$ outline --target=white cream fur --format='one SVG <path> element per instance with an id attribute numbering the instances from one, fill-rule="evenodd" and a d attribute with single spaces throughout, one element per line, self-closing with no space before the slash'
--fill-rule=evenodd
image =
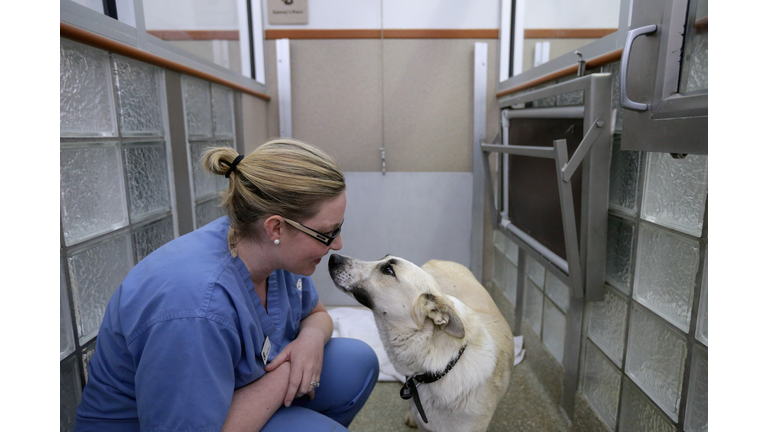
<path id="1" fill-rule="evenodd" d="M 462 347 L 467 346 L 462 356 L 449 373 L 437 382 L 418 386 L 419 395 L 429 422 L 424 424 L 413 403 L 406 422 L 422 431 L 461 432 L 486 430 L 499 400 L 507 391 L 514 358 L 514 343 L 510 328 L 486 291 L 467 268 L 457 263 L 432 260 L 421 268 L 400 258 L 388 257 L 380 261 L 365 262 L 345 257 L 344 264 L 331 271 L 332 280 L 346 293 L 353 287 L 366 292 L 372 298 L 374 316 L 381 340 L 390 360 L 398 372 L 407 376 L 428 372 L 441 372 Z M 438 325 L 429 318 L 430 311 L 419 310 L 422 304 L 419 300 L 424 293 L 432 294 L 441 305 L 447 306 L 453 315 L 463 326 L 464 336 L 460 339 L 447 333 L 443 321 Z M 396 278 L 381 273 L 380 266 L 393 258 L 397 260 L 395 267 Z"/>

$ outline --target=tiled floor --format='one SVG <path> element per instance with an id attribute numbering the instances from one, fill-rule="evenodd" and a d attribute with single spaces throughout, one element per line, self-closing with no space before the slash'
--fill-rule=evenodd
<path id="1" fill-rule="evenodd" d="M 506 396 L 497 407 L 494 417 L 488 429 L 489 432 L 508 432 L 523 431 L 552 432 L 570 431 L 570 426 L 567 419 L 558 406 L 547 397 L 545 391 L 536 379 L 527 359 L 513 369 L 510 387 Z M 378 382 L 366 404 L 349 427 L 351 432 L 415 432 L 404 424 L 405 414 L 409 404 L 399 397 L 400 382 Z"/>

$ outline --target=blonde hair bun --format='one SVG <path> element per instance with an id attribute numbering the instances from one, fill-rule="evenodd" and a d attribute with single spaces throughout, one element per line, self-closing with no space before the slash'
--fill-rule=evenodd
<path id="1" fill-rule="evenodd" d="M 316 214 L 321 203 L 337 196 L 346 189 L 344 177 L 335 160 L 318 147 L 293 139 L 277 139 L 265 143 L 243 158 L 230 173 L 228 189 L 222 193 L 221 204 L 226 210 L 232 224 L 239 236 L 256 236 L 254 222 L 274 214 L 301 221 L 310 218 Z M 239 154 L 231 147 L 212 147 L 205 150 L 201 163 L 207 172 L 217 175 L 226 175 Z"/>

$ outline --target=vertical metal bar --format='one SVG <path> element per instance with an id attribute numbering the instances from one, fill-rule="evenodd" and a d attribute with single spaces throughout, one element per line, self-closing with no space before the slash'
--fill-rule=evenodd
<path id="1" fill-rule="evenodd" d="M 521 330 L 523 315 L 524 292 L 526 273 L 526 253 L 520 250 L 518 254 L 517 273 L 517 280 L 516 282 L 517 286 L 515 312 L 515 323 L 514 334 L 519 335 L 521 334 Z"/>
<path id="2" fill-rule="evenodd" d="M 583 250 L 582 259 L 584 271 L 584 293 L 586 301 L 602 301 L 604 297 L 605 272 L 607 241 L 607 220 L 609 201 L 610 162 L 612 147 L 612 132 L 609 121 L 600 129 L 604 129 L 594 137 L 594 142 L 588 154 L 582 162 L 582 229 L 581 246 Z M 601 120 L 610 118 L 611 113 L 611 79 L 609 74 L 592 74 L 590 83 L 585 90 L 585 126 Z"/>
<path id="3" fill-rule="evenodd" d="M 278 91 L 279 117 L 279 128 L 280 136 L 289 138 L 292 137 L 292 120 L 291 97 L 291 77 L 290 62 L 289 39 L 278 39 L 276 43 L 277 71 Z"/>
<path id="4" fill-rule="evenodd" d="M 582 332 L 584 305 L 584 298 L 575 298 L 571 297 L 566 319 L 566 327 L 565 344 L 563 358 L 564 375 L 563 380 L 563 390 L 561 404 L 570 419 L 574 419 L 575 397 L 578 388 L 579 360 L 581 349 Z"/>
<path id="5" fill-rule="evenodd" d="M 485 194 L 491 208 L 492 225 L 491 226 L 492 230 L 497 230 L 499 226 L 499 210 L 497 207 L 495 198 L 489 158 L 490 158 L 490 154 L 487 152 L 482 152 L 482 157 L 484 176 Z"/>
<path id="6" fill-rule="evenodd" d="M 190 182 L 190 173 L 188 161 L 188 155 L 182 83 L 181 74 L 170 70 L 165 70 L 165 78 L 168 112 L 169 132 L 172 160 L 168 162 L 173 166 L 173 174 L 178 222 L 178 234 L 183 235 L 194 230 L 194 205 Z"/>
<path id="7" fill-rule="evenodd" d="M 243 118 L 242 101 L 242 93 L 234 90 L 233 95 L 233 103 L 234 107 L 233 111 L 234 117 L 234 126 L 235 149 L 240 154 L 246 154 L 245 146 Z"/>
<path id="8" fill-rule="evenodd" d="M 477 42 L 475 46 L 474 73 L 474 126 L 473 155 L 473 181 L 470 242 L 470 269 L 478 280 L 482 280 L 483 243 L 484 219 L 484 199 L 485 201 L 483 170 L 483 154 L 480 148 L 481 143 L 486 140 L 486 112 L 488 44 Z"/>
<path id="9" fill-rule="evenodd" d="M 584 296 L 583 287 L 583 277 L 581 261 L 579 254 L 579 250 L 572 189 L 571 184 L 563 181 L 561 169 L 564 164 L 568 159 L 566 140 L 555 140 L 556 156 L 556 167 L 558 188 L 560 193 L 561 213 L 563 224 L 569 273 L 571 284 L 571 298 L 581 298 Z"/>
<path id="10" fill-rule="evenodd" d="M 499 154 L 502 169 L 498 176 L 502 179 L 500 191 L 501 195 L 501 202 L 504 203 L 500 206 L 503 216 L 508 217 L 509 213 L 509 194 L 507 194 L 509 178 L 509 171 L 510 167 L 508 154 Z M 505 114 L 506 109 L 501 114 L 502 132 L 502 145 L 509 145 L 509 121 Z"/>
<path id="11" fill-rule="evenodd" d="M 135 23 L 137 43 L 137 48 L 147 51 L 147 35 L 146 30 L 145 15 L 143 7 L 143 0 L 132 0 L 133 4 L 134 19 Z"/>

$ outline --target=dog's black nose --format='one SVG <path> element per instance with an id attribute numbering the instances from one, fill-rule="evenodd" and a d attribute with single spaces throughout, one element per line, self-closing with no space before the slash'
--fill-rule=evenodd
<path id="1" fill-rule="evenodd" d="M 340 265 L 346 260 L 343 256 L 336 254 L 331 254 L 329 258 L 328 263 L 329 269 L 331 269 Z"/>

